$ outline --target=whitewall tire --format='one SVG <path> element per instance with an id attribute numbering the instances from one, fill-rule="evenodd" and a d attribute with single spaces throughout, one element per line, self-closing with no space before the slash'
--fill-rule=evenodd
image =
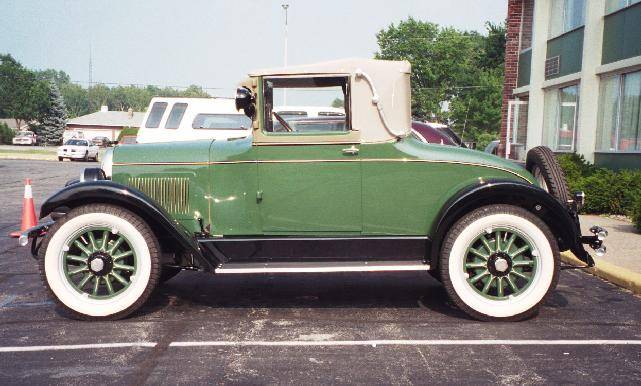
<path id="1" fill-rule="evenodd" d="M 559 269 L 559 250 L 555 239 L 546 224 L 539 218 L 523 208 L 507 205 L 490 205 L 475 210 L 462 217 L 447 234 L 442 247 L 439 266 L 444 285 L 450 297 L 457 306 L 472 317 L 481 320 L 500 320 L 513 321 L 525 319 L 537 313 L 539 307 L 557 284 Z"/>
<path id="2" fill-rule="evenodd" d="M 39 262 L 41 277 L 55 300 L 70 316 L 81 319 L 118 319 L 126 316 L 141 306 L 148 298 L 158 283 L 160 272 L 160 251 L 158 242 L 149 227 L 140 217 L 125 209 L 109 205 L 94 204 L 75 208 L 54 224 L 44 239 L 39 252 Z"/>

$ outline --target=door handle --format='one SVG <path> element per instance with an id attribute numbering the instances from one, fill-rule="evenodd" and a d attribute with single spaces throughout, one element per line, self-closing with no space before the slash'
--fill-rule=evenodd
<path id="1" fill-rule="evenodd" d="M 342 153 L 346 155 L 356 155 L 359 153 L 359 149 L 356 146 L 352 145 L 351 147 L 342 149 Z"/>

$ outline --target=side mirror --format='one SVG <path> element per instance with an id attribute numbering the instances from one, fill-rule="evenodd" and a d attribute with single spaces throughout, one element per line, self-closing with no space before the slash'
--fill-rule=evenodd
<path id="1" fill-rule="evenodd" d="M 246 116 L 252 119 L 254 118 L 256 110 L 255 105 L 255 98 L 251 91 L 246 87 L 242 87 L 237 89 L 235 100 L 235 106 L 237 110 L 243 110 Z"/>

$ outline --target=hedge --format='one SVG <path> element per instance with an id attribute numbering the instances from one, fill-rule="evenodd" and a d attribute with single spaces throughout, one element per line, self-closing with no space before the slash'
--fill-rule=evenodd
<path id="1" fill-rule="evenodd" d="M 117 141 L 120 142 L 124 136 L 136 136 L 138 132 L 138 128 L 132 127 L 125 127 L 119 134 L 117 138 Z"/>
<path id="2" fill-rule="evenodd" d="M 609 169 L 596 167 L 585 160 L 582 156 L 575 154 L 565 154 L 558 157 L 560 164 L 566 175 L 570 191 L 584 191 L 586 195 L 586 203 L 581 213 L 623 215 L 630 216 L 639 230 L 641 230 L 641 170 L 626 170 L 614 171 Z"/>
<path id="3" fill-rule="evenodd" d="M 0 143 L 3 144 L 12 144 L 12 140 L 15 136 L 15 132 L 5 123 L 4 122 L 0 122 Z"/>

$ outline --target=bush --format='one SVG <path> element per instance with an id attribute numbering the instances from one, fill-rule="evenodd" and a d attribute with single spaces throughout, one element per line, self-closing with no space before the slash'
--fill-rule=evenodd
<path id="1" fill-rule="evenodd" d="M 632 220 L 638 230 L 641 231 L 641 196 L 637 197 L 637 198 L 631 214 Z"/>
<path id="2" fill-rule="evenodd" d="M 12 144 L 12 140 L 16 133 L 3 122 L 1 122 L 0 125 L 0 143 L 5 144 Z"/>
<path id="3" fill-rule="evenodd" d="M 124 136 L 136 136 L 138 132 L 138 128 L 130 127 L 125 127 L 119 134 L 117 138 L 117 141 L 120 142 Z"/>
<path id="4" fill-rule="evenodd" d="M 641 171 L 635 170 L 627 170 L 615 171 L 604 168 L 599 168 L 589 163 L 581 156 L 574 154 L 568 154 L 557 157 L 561 166 L 565 173 L 571 191 L 583 190 L 586 195 L 586 203 L 582 210 L 583 213 L 628 215 L 634 217 L 636 212 L 641 212 L 639 201 L 641 200 Z"/>

